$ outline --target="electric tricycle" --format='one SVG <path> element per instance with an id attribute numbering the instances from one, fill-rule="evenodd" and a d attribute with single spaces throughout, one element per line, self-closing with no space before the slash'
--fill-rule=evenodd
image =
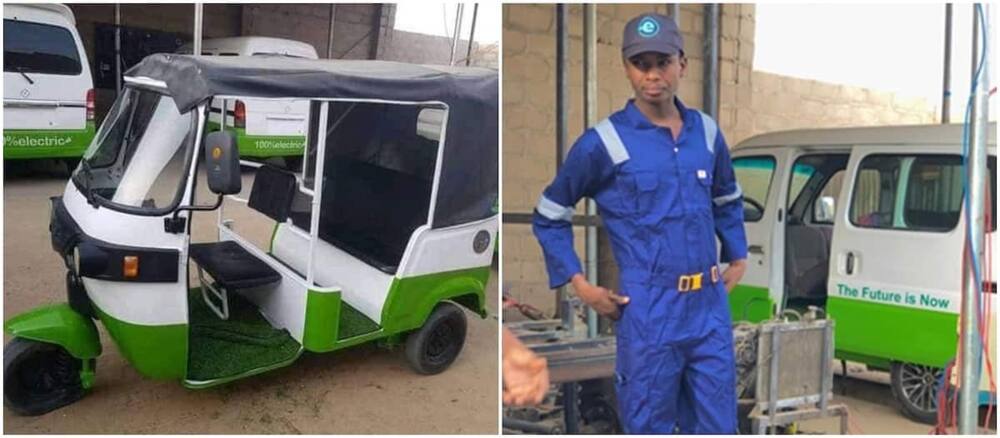
<path id="1" fill-rule="evenodd" d="M 51 198 L 51 245 L 65 261 L 68 302 L 40 308 L 11 318 L 3 326 L 13 337 L 4 350 L 4 404 L 16 414 L 38 415 L 79 400 L 95 382 L 95 365 L 102 348 L 94 319 L 100 321 L 126 360 L 148 378 L 181 380 L 189 388 L 207 388 L 289 365 L 304 352 L 329 352 L 376 340 L 405 346 L 406 359 L 418 374 L 440 373 L 451 365 L 464 346 L 467 324 L 462 307 L 486 318 L 485 293 L 499 221 L 493 207 L 498 193 L 498 78 L 495 70 L 424 66 L 378 61 L 342 61 L 156 54 L 126 72 L 125 87 L 60 197 Z M 206 126 L 211 109 L 241 98 L 309 102 L 309 124 L 301 173 L 267 164 L 240 162 L 234 131 Z M 273 225 L 269 243 L 259 244 L 238 231 L 228 214 L 239 208 Z M 213 242 L 191 242 L 191 219 L 207 213 L 219 235 Z"/>

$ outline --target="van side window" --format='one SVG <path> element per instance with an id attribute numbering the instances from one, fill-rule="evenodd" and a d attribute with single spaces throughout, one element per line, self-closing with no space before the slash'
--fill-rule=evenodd
<path id="1" fill-rule="evenodd" d="M 739 184 L 743 191 L 744 201 L 744 222 L 758 222 L 763 216 L 776 164 L 776 160 L 771 156 L 755 156 L 753 157 L 740 157 L 733 160 L 734 173 Z"/>
<path id="2" fill-rule="evenodd" d="M 867 228 L 898 229 L 943 232 L 951 230 L 957 225 L 962 206 L 961 157 L 956 155 L 873 155 L 863 159 L 856 179 L 850 214 L 851 222 L 857 226 Z"/>
<path id="3" fill-rule="evenodd" d="M 40 73 L 64 75 L 77 75 L 81 73 L 82 68 L 76 43 L 70 31 L 65 28 L 51 25 L 8 19 L 4 19 L 4 72 Z"/>

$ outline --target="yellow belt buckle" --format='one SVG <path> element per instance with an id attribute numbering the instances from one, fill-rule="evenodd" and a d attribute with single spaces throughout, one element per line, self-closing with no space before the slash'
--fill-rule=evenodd
<path id="1" fill-rule="evenodd" d="M 678 292 L 686 292 L 690 290 L 691 281 L 691 277 L 687 275 L 682 275 L 679 277 L 678 288 Z"/>
<path id="2" fill-rule="evenodd" d="M 691 290 L 694 291 L 700 290 L 702 286 L 702 280 L 703 274 L 699 272 L 699 273 L 691 275 L 692 282 L 691 286 Z"/>

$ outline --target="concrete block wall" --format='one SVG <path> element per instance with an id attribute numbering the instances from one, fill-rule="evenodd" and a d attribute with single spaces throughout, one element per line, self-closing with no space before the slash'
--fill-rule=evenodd
<path id="1" fill-rule="evenodd" d="M 321 58 L 325 58 L 328 51 L 330 16 L 334 14 L 334 36 L 332 58 L 339 59 L 372 59 L 371 52 L 373 44 L 377 44 L 394 22 L 395 5 L 363 4 L 318 4 L 244 4 L 242 19 L 244 35 L 266 36 L 292 39 L 307 42 L 315 47 Z M 381 13 L 378 27 L 374 26 L 376 13 Z"/>
<path id="2" fill-rule="evenodd" d="M 755 8 L 752 4 L 724 4 L 721 9 L 720 44 L 719 122 L 731 146 L 753 134 L 793 128 L 935 122 L 934 109 L 925 101 L 898 97 L 882 92 L 753 71 Z M 555 174 L 555 5 L 503 5 L 502 101 L 503 109 L 503 211 L 527 213 L 532 211 L 541 192 Z M 633 93 L 623 74 L 620 50 L 623 26 L 631 17 L 651 11 L 669 15 L 669 5 L 641 4 L 597 5 L 598 69 L 597 111 L 599 120 L 620 108 Z M 530 225 L 502 224 L 503 279 L 514 299 L 531 304 L 551 314 L 554 310 L 554 296 L 548 288 L 540 247 L 532 235 Z M 681 4 L 679 26 L 685 41 L 688 70 L 678 95 L 687 105 L 696 108 L 702 108 L 704 60 L 704 4 Z M 569 82 L 568 135 L 571 143 L 584 129 L 582 61 L 582 5 L 570 5 L 569 9 Z M 583 254 L 583 229 L 578 227 L 574 234 L 578 254 Z M 577 205 L 577 211 L 582 213 L 582 202 Z"/>
<path id="3" fill-rule="evenodd" d="M 393 30 L 381 42 L 383 49 L 380 54 L 380 59 L 403 62 L 422 64 L 434 64 L 443 65 L 448 63 L 451 57 L 452 39 L 443 36 L 429 35 L 397 30 Z M 484 43 L 474 42 L 471 58 L 471 66 L 498 68 L 498 43 Z M 455 53 L 455 59 L 456 65 L 464 65 L 469 43 L 467 39 L 459 39 Z"/>

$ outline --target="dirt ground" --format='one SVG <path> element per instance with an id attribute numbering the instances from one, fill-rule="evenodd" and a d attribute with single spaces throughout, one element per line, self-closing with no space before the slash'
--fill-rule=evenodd
<path id="1" fill-rule="evenodd" d="M 409 369 L 401 348 L 390 350 L 368 345 L 328 354 L 306 354 L 289 367 L 224 386 L 202 390 L 187 390 L 176 381 L 155 381 L 144 378 L 127 364 L 101 327 L 101 338 L 104 350 L 97 363 L 97 382 L 91 393 L 77 403 L 39 417 L 22 417 L 3 409 L 4 433 L 27 434 L 189 434 L 298 434 L 496 434 L 498 430 L 498 365 L 497 274 L 495 268 L 486 290 L 490 316 L 484 320 L 468 312 L 469 328 L 465 348 L 450 369 L 436 376 L 420 376 Z M 50 247 L 48 229 L 49 197 L 62 194 L 67 177 L 35 169 L 29 174 L 15 175 L 9 169 L 4 179 L 4 216 L 3 311 L 5 319 L 38 306 L 65 301 L 64 264 Z M 203 213 L 200 221 L 196 217 L 193 241 L 212 240 L 215 213 Z M 240 231 L 241 212 L 232 209 Z M 260 224 L 251 228 L 270 230 L 270 225 Z"/>

